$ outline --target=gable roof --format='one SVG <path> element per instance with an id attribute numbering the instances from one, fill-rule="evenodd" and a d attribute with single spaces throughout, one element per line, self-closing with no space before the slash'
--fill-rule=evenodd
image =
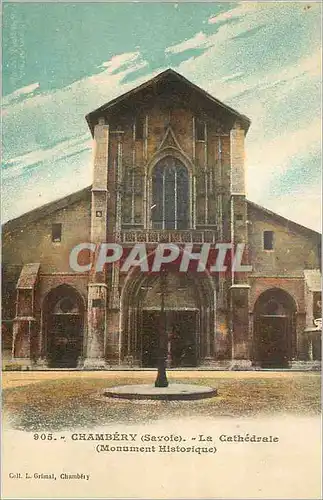
<path id="1" fill-rule="evenodd" d="M 86 115 L 86 119 L 92 134 L 94 133 L 94 127 L 97 123 L 99 118 L 114 110 L 119 106 L 137 97 L 142 93 L 150 89 L 154 89 L 158 86 L 177 84 L 180 84 L 190 90 L 207 100 L 207 105 L 209 110 L 223 111 L 234 120 L 240 120 L 243 128 L 247 132 L 251 122 L 249 118 L 223 103 L 172 69 L 167 69 L 144 83 L 112 100 Z"/>
<path id="2" fill-rule="evenodd" d="M 255 210 L 260 211 L 264 214 L 274 219 L 286 227 L 298 231 L 304 232 L 311 233 L 312 236 L 316 236 L 321 237 L 321 234 L 318 232 L 305 226 L 301 225 L 274 212 L 268 209 L 249 200 L 247 200 L 247 204 L 250 208 Z"/>
<path id="3" fill-rule="evenodd" d="M 91 185 L 83 189 L 57 200 L 46 204 L 9 221 L 2 225 L 3 233 L 14 231 L 42 219 L 58 210 L 60 210 L 77 202 L 88 198 L 90 200 L 92 185 Z M 263 207 L 247 199 L 247 206 L 273 218 L 287 227 L 299 231 L 305 232 L 309 235 L 321 238 L 321 233 L 301 225 Z"/>
<path id="4" fill-rule="evenodd" d="M 85 188 L 76 192 L 54 201 L 41 206 L 3 224 L 2 227 L 4 233 L 14 231 L 38 221 L 47 216 L 55 212 L 73 204 L 84 199 L 88 196 L 90 201 L 90 196 L 92 185 Z"/>

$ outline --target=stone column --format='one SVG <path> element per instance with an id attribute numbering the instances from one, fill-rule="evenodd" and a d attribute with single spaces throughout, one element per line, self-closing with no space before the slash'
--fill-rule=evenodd
<path id="1" fill-rule="evenodd" d="M 44 320 L 44 314 L 43 307 L 40 313 L 40 323 L 38 341 L 38 347 L 39 357 L 34 368 L 40 370 L 44 370 L 48 368 L 48 362 L 46 354 L 47 354 L 47 345 L 48 339 L 44 336 L 46 336 Z"/>
<path id="2" fill-rule="evenodd" d="M 89 283 L 88 290 L 88 332 L 86 357 L 84 361 L 84 367 L 90 369 L 101 369 L 105 367 L 106 320 L 107 285 L 104 283 Z"/>
<path id="3" fill-rule="evenodd" d="M 232 360 L 234 365 L 239 366 L 251 366 L 252 350 L 249 339 L 249 313 L 248 309 L 249 299 L 249 285 L 236 284 L 231 286 L 230 293 L 231 324 L 232 332 L 231 330 L 232 340 Z"/>
<path id="4" fill-rule="evenodd" d="M 297 311 L 295 318 L 296 323 L 295 327 L 296 333 L 296 337 L 297 338 L 293 339 L 295 343 L 293 347 L 292 357 L 292 361 L 308 361 L 308 342 L 307 331 L 312 329 L 314 324 L 310 325 L 308 322 L 308 318 L 305 311 Z"/>
<path id="5" fill-rule="evenodd" d="M 107 221 L 108 215 L 107 211 L 108 191 L 109 127 L 105 123 L 104 118 L 100 118 L 94 130 L 93 175 L 91 211 L 91 242 L 96 244 L 96 251 L 93 255 L 92 267 L 89 278 L 88 293 L 88 312 L 87 317 L 88 323 L 87 334 L 86 353 L 84 361 L 84 367 L 90 369 L 105 368 L 106 327 L 107 319 L 107 292 L 106 275 L 105 270 L 101 270 L 97 271 L 94 267 L 98 253 L 100 243 L 106 242 L 107 236 Z"/>
<path id="6" fill-rule="evenodd" d="M 108 340 L 106 348 L 106 354 L 108 363 L 114 365 L 119 364 L 120 360 L 119 344 L 120 330 L 120 295 L 119 291 L 120 271 L 118 264 L 113 264 L 112 268 L 111 281 L 109 288 L 109 305 L 108 310 L 107 333 Z"/>
<path id="7" fill-rule="evenodd" d="M 312 362 L 313 360 L 313 337 L 310 333 L 308 336 L 308 360 Z"/>
<path id="8" fill-rule="evenodd" d="M 204 312 L 205 316 L 205 334 L 206 338 L 205 353 L 205 357 L 204 361 L 207 363 L 211 361 L 212 357 L 211 356 L 211 330 L 210 315 L 210 311 L 209 307 L 207 307 Z"/>
<path id="9" fill-rule="evenodd" d="M 29 369 L 32 367 L 31 354 L 30 344 L 34 326 L 35 326 L 35 319 L 31 317 L 16 317 L 13 324 L 13 339 L 12 362 L 13 364 L 18 365 L 25 369 Z"/>
<path id="10" fill-rule="evenodd" d="M 195 174 L 193 175 L 192 184 L 192 225 L 192 229 L 196 229 L 196 176 Z"/>
<path id="11" fill-rule="evenodd" d="M 227 312 L 222 309 L 217 309 L 216 313 L 215 334 L 214 356 L 216 360 L 228 360 L 229 332 L 227 317 Z"/>
<path id="12" fill-rule="evenodd" d="M 35 287 L 37 282 L 40 263 L 28 263 L 23 266 L 17 283 L 16 314 L 13 325 L 12 363 L 20 365 L 22 368 L 29 369 L 34 365 L 39 356 L 38 347 L 38 343 L 36 343 L 36 330 L 37 322 L 35 316 Z"/>
<path id="13" fill-rule="evenodd" d="M 144 227 L 144 229 L 148 229 L 148 196 L 147 198 L 148 192 L 148 176 L 147 167 L 145 167 L 144 179 L 143 204 Z M 150 214 L 150 206 L 149 208 L 149 216 Z"/>
<path id="14" fill-rule="evenodd" d="M 245 176 L 244 159 L 245 155 L 244 146 L 245 133 L 238 121 L 234 126 L 230 133 L 230 144 L 231 164 L 230 187 L 231 227 L 231 241 L 234 246 L 235 253 L 237 249 L 237 244 L 245 244 L 241 265 L 248 265 L 248 241 L 247 218 L 247 206 L 245 196 Z M 231 275 L 230 300 L 231 334 L 232 344 L 232 357 L 233 367 L 246 367 L 251 366 L 251 348 L 249 340 L 249 287 L 248 273 L 233 267 L 234 255 L 232 252 Z"/>

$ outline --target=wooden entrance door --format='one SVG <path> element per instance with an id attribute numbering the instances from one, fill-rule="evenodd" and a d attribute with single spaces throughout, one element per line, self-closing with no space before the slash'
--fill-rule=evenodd
<path id="1" fill-rule="evenodd" d="M 166 328 L 168 340 L 168 357 L 171 367 L 189 367 L 197 366 L 198 359 L 197 352 L 197 334 L 196 330 L 197 320 L 197 311 L 168 310 L 166 313 Z M 142 367 L 157 367 L 160 329 L 160 311 L 143 311 L 142 333 L 141 338 Z"/>
<path id="2" fill-rule="evenodd" d="M 82 330 L 81 319 L 79 315 L 57 314 L 53 314 L 50 319 L 50 335 L 49 358 L 49 367 L 66 368 L 73 368 L 77 366 L 78 359 L 81 354 L 82 348 L 82 337 L 81 332 Z"/>
<path id="3" fill-rule="evenodd" d="M 259 316 L 258 323 L 258 333 L 259 337 L 258 350 L 258 359 L 263 368 L 281 368 L 288 367 L 288 328 L 289 326 L 288 317 L 284 316 L 270 315 Z"/>

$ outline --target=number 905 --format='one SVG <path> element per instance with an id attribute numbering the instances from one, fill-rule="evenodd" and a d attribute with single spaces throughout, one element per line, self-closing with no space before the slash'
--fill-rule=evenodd
<path id="1" fill-rule="evenodd" d="M 38 434 L 40 433 L 36 433 L 33 436 L 35 441 L 36 440 L 43 440 L 41 441 L 49 440 L 47 441 L 53 440 L 53 435 L 50 433 L 44 433 Z"/>

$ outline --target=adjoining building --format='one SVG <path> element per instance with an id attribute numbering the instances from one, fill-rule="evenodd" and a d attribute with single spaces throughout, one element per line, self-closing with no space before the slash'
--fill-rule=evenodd
<path id="1" fill-rule="evenodd" d="M 321 360 L 321 332 L 313 326 L 313 320 L 321 317 L 320 234 L 289 220 L 246 199 L 245 188 L 244 141 L 250 125 L 249 119 L 216 99 L 172 70 L 168 70 L 88 114 L 86 119 L 93 137 L 93 183 L 89 187 L 9 221 L 3 227 L 3 285 L 2 308 L 3 369 L 21 369 L 68 368 L 93 369 L 115 367 L 155 367 L 156 363 L 161 307 L 160 276 L 143 273 L 134 268 L 123 274 L 117 264 L 101 272 L 77 272 L 70 268 L 69 258 L 72 248 L 83 242 L 116 242 L 128 248 L 139 242 L 146 243 L 152 249 L 161 241 L 182 245 L 223 242 L 244 243 L 246 247 L 245 262 L 253 266 L 249 273 L 167 273 L 164 304 L 169 342 L 169 364 L 174 367 L 210 367 L 215 369 L 312 367 Z"/>

